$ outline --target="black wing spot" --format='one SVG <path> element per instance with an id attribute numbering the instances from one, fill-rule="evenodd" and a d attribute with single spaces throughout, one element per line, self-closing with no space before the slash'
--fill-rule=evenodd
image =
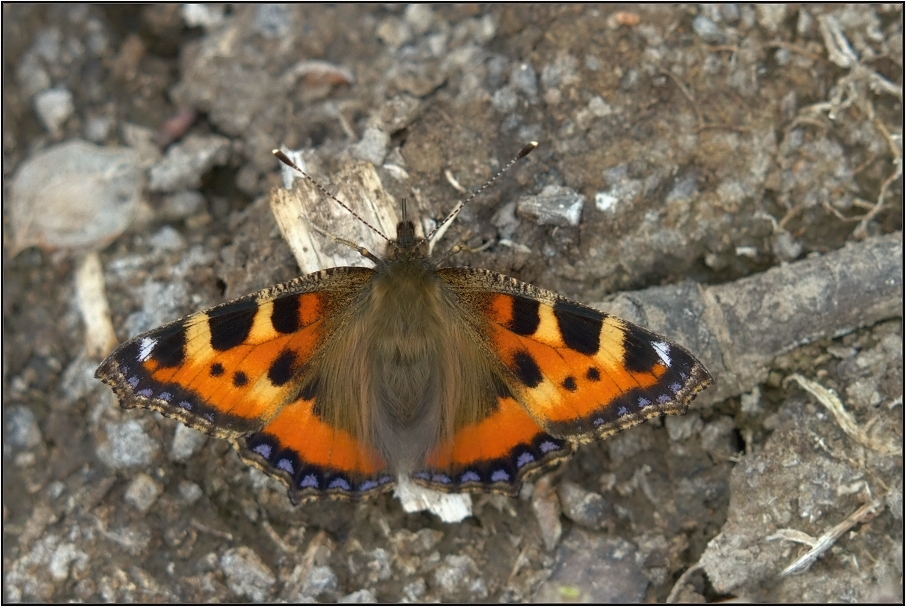
<path id="1" fill-rule="evenodd" d="M 554 312 L 563 341 L 567 347 L 583 354 L 592 355 L 598 352 L 600 345 L 599 341 L 604 315 L 595 311 L 566 300 L 558 300 L 554 306 Z"/>
<path id="2" fill-rule="evenodd" d="M 576 391 L 578 386 L 574 377 L 569 376 L 564 379 L 562 383 L 562 387 L 571 392 Z"/>
<path id="3" fill-rule="evenodd" d="M 655 341 L 650 333 L 636 326 L 629 326 L 628 331 L 624 340 L 624 363 L 628 370 L 635 372 L 650 372 L 661 360 L 654 348 L 652 344 Z"/>
<path id="4" fill-rule="evenodd" d="M 208 322 L 211 335 L 210 343 L 212 348 L 218 351 L 225 351 L 242 344 L 246 341 L 253 325 L 255 315 L 258 309 L 258 305 L 254 299 L 247 299 L 234 302 L 214 309 L 208 312 Z"/>
<path id="5" fill-rule="evenodd" d="M 232 381 L 233 385 L 238 388 L 247 385 L 249 380 L 247 374 L 242 371 L 238 371 L 234 373 Z"/>
<path id="6" fill-rule="evenodd" d="M 291 350 L 283 350 L 273 362 L 268 369 L 268 377 L 272 384 L 276 386 L 282 386 L 291 380 L 295 373 L 296 368 L 297 354 Z"/>
<path id="7" fill-rule="evenodd" d="M 158 334 L 154 336 L 156 343 L 151 353 L 151 358 L 162 367 L 167 368 L 173 368 L 181 366 L 185 360 L 186 333 L 185 328 L 181 322 L 161 330 Z"/>
<path id="8" fill-rule="evenodd" d="M 598 369 L 594 367 L 589 367 L 586 371 L 585 376 L 589 381 L 593 381 L 595 382 L 600 381 L 601 377 Z"/>
<path id="9" fill-rule="evenodd" d="M 211 377 L 219 377 L 221 376 L 226 372 L 222 364 L 218 362 L 211 364 L 210 373 Z"/>
<path id="10" fill-rule="evenodd" d="M 527 336 L 533 335 L 537 330 L 540 323 L 539 302 L 535 300 L 518 297 L 512 297 L 512 315 L 510 320 L 507 324 L 507 328 L 518 335 Z"/>
<path id="11" fill-rule="evenodd" d="M 294 333 L 301 328 L 301 321 L 299 313 L 299 295 L 285 295 L 274 300 L 271 315 L 271 322 L 273 327 L 278 331 L 284 334 Z"/>
<path id="12" fill-rule="evenodd" d="M 529 352 L 521 350 L 514 353 L 513 362 L 511 369 L 522 383 L 529 388 L 533 388 L 539 385 L 543 380 L 543 376 L 538 365 Z"/>

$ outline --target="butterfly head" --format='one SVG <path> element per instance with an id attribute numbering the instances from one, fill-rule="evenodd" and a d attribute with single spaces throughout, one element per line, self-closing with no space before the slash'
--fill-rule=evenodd
<path id="1" fill-rule="evenodd" d="M 421 260 L 428 258 L 428 248 L 427 241 L 423 238 L 418 237 L 415 233 L 415 225 L 411 220 L 405 219 L 397 224 L 397 237 L 388 244 L 387 253 L 388 258 L 394 260 Z"/>

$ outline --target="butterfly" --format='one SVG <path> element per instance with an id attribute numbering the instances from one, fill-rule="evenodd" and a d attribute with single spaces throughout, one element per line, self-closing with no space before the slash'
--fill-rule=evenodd
<path id="1" fill-rule="evenodd" d="M 705 367 L 684 348 L 659 335 L 546 290 L 491 271 L 466 267 L 445 267 L 429 253 L 428 238 L 417 238 L 414 222 L 403 217 L 383 257 L 358 249 L 375 267 L 337 267 L 309 274 L 181 319 L 138 336 L 120 346 L 100 366 L 95 375 L 113 388 L 124 408 L 148 408 L 232 443 L 243 460 L 284 482 L 294 503 L 320 497 L 360 498 L 390 489 L 402 475 L 423 486 L 446 492 L 486 491 L 515 496 L 522 484 L 568 457 L 576 444 L 610 435 L 661 414 L 684 414 L 690 401 L 713 381 Z M 531 142 L 485 186 L 538 145 Z M 284 163 L 294 166 L 283 154 L 275 152 Z"/>

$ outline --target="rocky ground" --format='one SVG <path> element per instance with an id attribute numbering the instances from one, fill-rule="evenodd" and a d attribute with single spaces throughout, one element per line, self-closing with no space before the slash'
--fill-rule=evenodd
<path id="1" fill-rule="evenodd" d="M 3 109 L 3 597 L 5 601 L 549 601 L 903 601 L 902 6 L 607 6 L 173 5 L 113 6 L 4 4 Z M 147 411 L 124 411 L 92 374 L 106 345 L 224 300 L 294 277 L 300 272 L 268 209 L 268 193 L 283 182 L 272 148 L 301 149 L 311 170 L 327 183 L 352 159 L 372 162 L 390 196 L 409 199 L 426 222 L 441 218 L 467 190 L 478 188 L 530 139 L 541 145 L 463 212 L 446 237 L 479 250 L 454 261 L 503 272 L 586 303 L 604 302 L 689 346 L 713 370 L 715 383 L 686 416 L 648 422 L 603 442 L 584 446 L 559 471 L 524 489 L 521 498 L 475 497 L 472 518 L 449 525 L 427 513 L 407 514 L 390 494 L 364 502 L 290 503 L 282 485 L 243 465 L 230 446 Z M 95 326 L 79 276 L 104 275 L 115 337 Z"/>

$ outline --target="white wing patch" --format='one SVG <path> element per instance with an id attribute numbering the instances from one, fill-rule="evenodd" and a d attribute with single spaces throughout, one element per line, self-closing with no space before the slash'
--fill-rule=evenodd
<path id="1" fill-rule="evenodd" d="M 661 360 L 668 369 L 671 365 L 670 349 L 670 345 L 665 342 L 653 342 L 652 346 Z"/>
<path id="2" fill-rule="evenodd" d="M 143 363 L 149 358 L 154 348 L 157 344 L 157 340 L 150 337 L 146 337 L 141 340 L 139 347 L 138 362 Z"/>

